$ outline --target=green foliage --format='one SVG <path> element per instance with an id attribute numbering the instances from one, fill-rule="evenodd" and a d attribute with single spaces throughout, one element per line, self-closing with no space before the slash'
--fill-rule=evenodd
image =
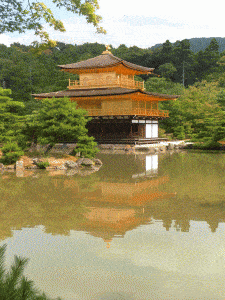
<path id="1" fill-rule="evenodd" d="M 205 50 L 206 51 L 199 51 L 196 55 L 196 64 L 195 68 L 196 76 L 198 80 L 202 80 L 204 78 L 209 74 L 219 69 L 219 64 L 218 64 L 220 57 L 219 50 L 218 52 L 219 46 L 216 40 L 217 39 L 212 39 L 209 45 Z"/>
<path id="2" fill-rule="evenodd" d="M 74 150 L 73 155 L 79 153 L 81 157 L 89 158 L 93 158 L 97 153 L 99 151 L 97 147 L 97 143 L 95 142 L 93 137 L 85 136 L 80 136 L 78 139 L 77 146 Z"/>
<path id="3" fill-rule="evenodd" d="M 9 97 L 11 93 L 12 92 L 8 89 L 4 89 L 0 87 L 0 143 L 16 140 L 21 138 L 20 133 L 21 122 L 21 117 L 20 115 L 22 112 L 24 108 L 24 104 L 22 102 L 14 101 Z"/>
<path id="4" fill-rule="evenodd" d="M 105 49 L 104 44 L 92 43 L 86 43 L 82 45 L 75 45 L 60 43 L 43 52 L 37 57 L 32 51 L 33 46 L 26 46 L 15 43 L 8 47 L 0 44 L 0 85 L 12 90 L 12 99 L 26 101 L 26 110 L 30 113 L 33 107 L 38 107 L 38 101 L 32 99 L 31 94 L 56 91 L 61 90 L 65 90 L 68 84 L 68 79 L 78 79 L 76 75 L 60 72 L 58 65 L 63 64 L 73 63 L 100 55 Z M 202 56 L 194 53 L 190 51 L 188 42 L 184 40 L 172 44 L 167 40 L 161 47 L 155 50 L 149 49 L 142 49 L 135 46 L 131 47 L 121 45 L 117 48 L 112 48 L 112 53 L 117 56 L 136 64 L 155 68 L 154 73 L 169 77 L 173 83 L 182 84 L 184 79 L 185 86 L 191 85 L 203 78 L 212 74 L 209 72 L 224 72 L 224 67 L 222 57 L 214 56 L 213 46 L 208 49 L 212 49 Z M 151 75 L 141 75 L 142 79 L 147 80 L 152 79 Z M 225 79 L 221 78 L 221 85 L 224 85 Z M 212 63 L 210 56 L 215 58 Z"/>
<path id="5" fill-rule="evenodd" d="M 53 145 L 58 142 L 68 142 L 76 141 L 78 137 L 86 134 L 87 132 L 86 125 L 89 119 L 86 115 L 86 111 L 81 109 L 76 109 L 76 103 L 69 100 L 69 98 L 55 98 L 51 99 L 45 99 L 41 100 L 41 109 L 31 115 L 27 116 L 23 132 L 27 137 L 28 141 L 33 141 L 34 143 L 47 144 Z"/>
<path id="6" fill-rule="evenodd" d="M 40 294 L 34 286 L 34 283 L 26 278 L 23 274 L 25 266 L 26 266 L 29 260 L 15 256 L 14 261 L 9 272 L 6 272 L 4 265 L 4 256 L 6 249 L 6 245 L 5 245 L 0 248 L 0 292 L 1 300 L 51 300 L 44 294 Z"/>
<path id="7" fill-rule="evenodd" d="M 43 162 L 45 161 L 43 161 L 39 161 L 41 162 L 37 162 L 36 164 L 38 167 L 38 168 L 42 169 L 46 169 L 46 167 L 48 167 L 50 165 L 48 161 Z"/>
<path id="8" fill-rule="evenodd" d="M 17 0 L 2 0 L 0 6 L 0 33 L 11 32 L 17 32 L 21 33 L 30 30 L 35 30 L 35 35 L 39 36 L 45 45 L 40 45 L 35 41 L 34 46 L 38 48 L 40 46 L 40 50 L 44 50 L 48 47 L 52 47 L 56 45 L 55 41 L 50 40 L 49 35 L 44 29 L 43 23 L 45 23 L 57 30 L 62 32 L 65 31 L 65 27 L 61 21 L 56 19 L 53 14 L 50 8 L 47 7 L 44 2 L 32 1 L 28 0 L 24 2 Z M 67 0 L 69 1 L 61 0 L 52 0 L 51 2 L 58 8 L 64 7 L 68 11 L 80 15 L 85 16 L 87 23 L 90 23 L 94 25 L 99 33 L 105 33 L 105 30 L 101 27 L 99 25 L 101 18 L 100 16 L 96 14 L 96 11 L 99 7 L 98 0 L 91 0 L 81 1 Z"/>
<path id="9" fill-rule="evenodd" d="M 1 162 L 5 164 L 12 164 L 16 162 L 24 153 L 20 147 L 18 146 L 16 142 L 8 142 L 1 148 L 2 154 L 3 152 L 3 157 L 1 158 Z"/>
<path id="10" fill-rule="evenodd" d="M 212 147 L 219 146 L 218 140 L 219 141 L 225 138 L 224 132 L 225 122 L 225 117 L 224 112 L 218 102 L 218 96 L 220 100 L 221 91 L 218 86 L 218 83 L 208 83 L 205 81 L 203 82 L 184 90 L 180 98 L 175 101 L 169 101 L 163 104 L 169 111 L 170 118 L 162 121 L 161 126 L 165 129 L 167 133 L 173 133 L 174 137 L 179 139 L 190 138 L 194 141 L 201 142 L 203 147 Z"/>
<path id="11" fill-rule="evenodd" d="M 217 101 L 221 107 L 224 112 L 225 110 L 225 89 L 223 89 L 217 94 L 216 99 Z"/>
<path id="12" fill-rule="evenodd" d="M 88 131 L 85 126 L 90 119 L 85 110 L 76 108 L 76 103 L 69 100 L 69 98 L 53 98 L 51 99 L 45 99 L 41 100 L 41 108 L 35 113 L 26 117 L 26 121 L 24 125 L 23 132 L 29 142 L 44 144 L 50 144 L 52 147 L 55 143 L 62 142 L 78 142 L 78 152 L 80 152 L 82 156 L 88 157 L 92 157 L 97 153 L 96 144 L 93 138 L 86 135 Z"/>
<path id="13" fill-rule="evenodd" d="M 160 122 L 164 130 L 178 138 L 190 138 L 203 140 L 203 137 L 209 139 L 216 135 L 214 128 L 223 128 L 222 121 L 215 122 L 216 126 L 212 125 L 214 121 L 219 119 L 217 111 L 211 118 L 208 114 L 211 108 L 217 105 L 218 111 L 224 110 L 225 64 L 224 53 L 218 54 L 218 40 L 212 40 L 199 54 L 191 51 L 190 43 L 186 40 L 171 44 L 168 40 L 158 49 L 141 49 L 135 46 L 131 48 L 121 44 L 117 49 L 112 47 L 113 54 L 133 63 L 149 67 L 155 67 L 155 73 L 164 76 L 160 78 L 141 74 L 140 80 L 146 80 L 145 86 L 147 91 L 172 95 L 183 95 L 177 101 L 164 101 L 160 103 L 160 109 L 169 110 L 170 118 Z M 12 88 L 12 96 L 14 100 L 10 99 L 10 93 L 6 92 L 4 97 L 8 97 L 7 104 L 0 97 L 0 142 L 4 142 L 17 140 L 20 147 L 25 147 L 26 142 L 29 141 L 53 144 L 57 141 L 77 140 L 68 131 L 69 126 L 65 120 L 64 130 L 60 123 L 64 123 L 64 119 L 60 121 L 56 116 L 51 119 L 47 112 L 43 118 L 48 118 L 49 130 L 47 123 L 37 120 L 43 105 L 42 101 L 32 99 L 31 94 L 38 93 L 65 90 L 68 84 L 68 79 L 78 79 L 76 75 L 60 72 L 57 65 L 75 62 L 100 55 L 106 46 L 98 43 L 78 45 L 69 45 L 60 43 L 37 56 L 31 52 L 32 46 L 26 46 L 16 43 L 8 47 L 0 44 L 0 84 L 8 89 Z M 200 82 L 203 77 L 209 82 L 208 89 L 214 91 L 209 93 Z M 188 95 L 185 101 L 185 94 L 188 90 Z M 197 116 L 194 110 L 201 113 Z M 185 85 L 188 89 L 183 88 L 183 81 Z M 26 118 L 26 127 L 23 123 Z M 21 99 L 25 104 L 21 105 Z M 44 105 L 46 112 L 48 107 Z M 215 90 L 211 88 L 216 85 Z M 48 136 L 52 137 L 50 141 Z M 193 84 L 197 81 L 197 85 Z"/>
<path id="14" fill-rule="evenodd" d="M 168 79 L 172 78 L 175 73 L 177 70 L 172 63 L 166 63 L 164 64 L 160 66 L 159 66 L 158 70 L 159 74 L 160 74 L 164 77 Z"/>
<path id="15" fill-rule="evenodd" d="M 183 85 L 178 83 L 175 83 L 168 79 L 156 77 L 152 77 L 145 82 L 145 87 L 148 92 L 152 92 L 170 95 L 179 95 L 183 93 L 184 89 Z"/>

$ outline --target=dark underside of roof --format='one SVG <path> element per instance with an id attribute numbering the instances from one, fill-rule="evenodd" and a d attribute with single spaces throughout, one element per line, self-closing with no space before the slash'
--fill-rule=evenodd
<path id="1" fill-rule="evenodd" d="M 153 96 L 166 99 L 172 99 L 180 97 L 177 95 L 170 95 L 162 94 L 147 92 L 137 89 L 136 90 L 123 88 L 117 87 L 119 88 L 109 88 L 87 89 L 71 90 L 67 90 L 54 92 L 38 94 L 31 94 L 36 98 L 53 98 L 53 97 L 57 98 L 70 97 L 68 98 L 75 97 L 89 97 L 104 96 L 123 95 L 137 93 L 141 93 L 145 95 Z"/>

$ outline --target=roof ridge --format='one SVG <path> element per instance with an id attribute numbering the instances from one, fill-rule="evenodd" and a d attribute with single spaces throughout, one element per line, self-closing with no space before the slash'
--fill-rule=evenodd
<path id="1" fill-rule="evenodd" d="M 113 67 L 117 65 L 122 64 L 124 67 L 132 69 L 137 71 L 141 73 L 150 73 L 155 69 L 142 66 L 129 62 L 124 59 L 120 58 L 116 56 L 111 53 L 104 53 L 92 58 L 88 58 L 87 60 L 83 60 L 78 62 L 63 65 L 59 65 L 57 66 L 65 70 L 68 69 L 78 69 L 76 70 L 83 69 L 89 69 L 98 68 Z"/>

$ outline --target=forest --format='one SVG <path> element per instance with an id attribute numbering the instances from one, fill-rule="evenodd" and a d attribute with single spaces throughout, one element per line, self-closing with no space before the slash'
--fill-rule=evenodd
<path id="1" fill-rule="evenodd" d="M 161 103 L 161 108 L 169 111 L 170 118 L 160 122 L 160 136 L 178 139 L 189 139 L 198 143 L 198 147 L 215 149 L 220 147 L 219 141 L 225 140 L 225 51 L 219 51 L 219 42 L 213 37 L 208 45 L 195 52 L 191 50 L 191 45 L 189 40 L 178 41 L 173 44 L 168 40 L 158 47 L 145 49 L 121 45 L 117 48 L 111 47 L 112 54 L 135 64 L 155 68 L 154 74 L 141 76 L 145 83 L 146 90 L 150 92 L 179 95 L 178 100 Z M 0 46 L 0 100 L 0 143 L 3 143 L 16 140 L 23 149 L 25 141 L 30 141 L 43 126 L 40 116 L 45 114 L 44 108 L 49 109 L 48 104 L 34 99 L 31 94 L 63 90 L 67 88 L 69 77 L 76 80 L 76 75 L 69 75 L 59 70 L 58 65 L 72 63 L 94 57 L 101 54 L 105 49 L 105 45 L 96 43 L 86 43 L 82 45 L 74 45 L 57 42 L 56 46 L 41 50 L 33 45 L 27 46 L 15 43 L 8 47 L 2 44 Z M 46 131 L 38 142 L 55 142 L 46 138 L 55 132 L 49 133 L 46 126 Z M 88 121 L 80 110 L 78 113 L 83 125 Z M 55 107 L 61 108 L 59 103 L 55 103 Z M 83 128 L 83 135 L 87 133 Z M 93 144 L 93 139 L 88 141 Z M 68 120 L 64 114 L 64 120 Z"/>

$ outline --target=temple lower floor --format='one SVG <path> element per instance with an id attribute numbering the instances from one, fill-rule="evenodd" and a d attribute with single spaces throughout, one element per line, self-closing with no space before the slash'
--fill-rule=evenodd
<path id="1" fill-rule="evenodd" d="M 94 136 L 96 141 L 99 143 L 114 143 L 134 144 L 149 143 L 159 141 L 158 134 L 158 119 L 139 119 L 130 117 L 124 118 L 107 118 L 102 117 L 100 118 L 94 118 L 89 122 L 87 127 L 89 132 L 89 136 Z"/>

